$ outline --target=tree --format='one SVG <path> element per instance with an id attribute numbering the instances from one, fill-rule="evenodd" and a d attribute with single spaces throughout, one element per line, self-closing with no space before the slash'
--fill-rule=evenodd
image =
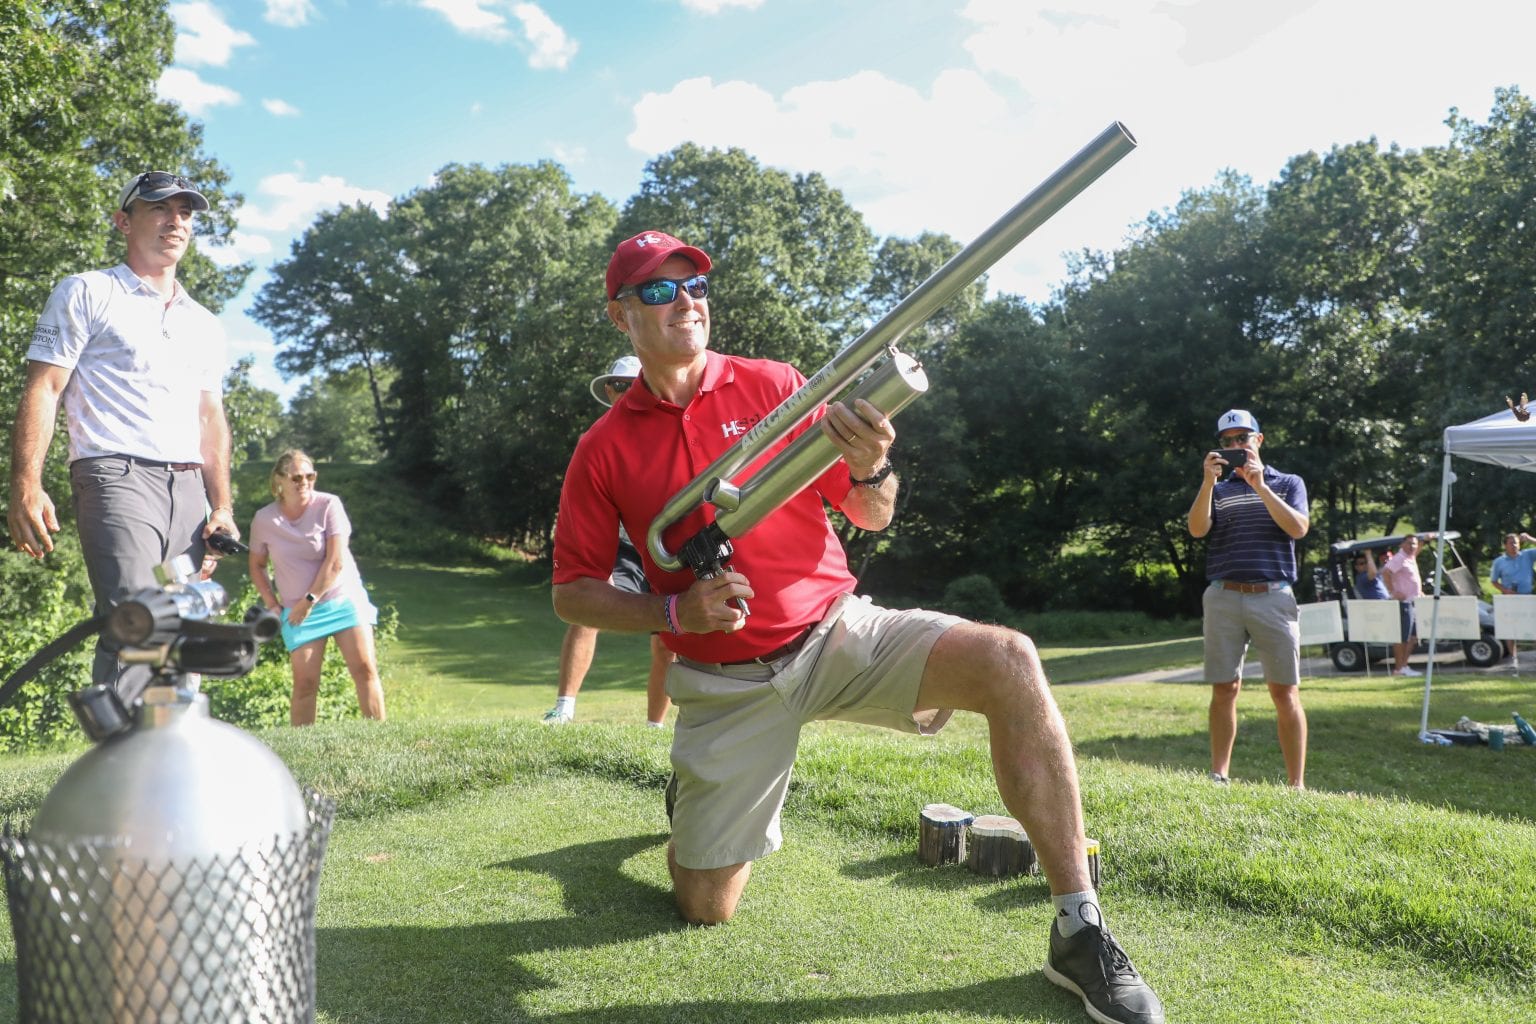
<path id="1" fill-rule="evenodd" d="M 387 416 L 382 376 L 399 321 L 407 315 L 402 306 L 411 269 L 395 238 L 389 221 L 362 203 L 321 214 L 303 236 L 292 244 L 290 258 L 274 265 L 249 314 L 272 331 L 280 346 L 276 364 L 285 377 L 343 373 L 356 368 L 363 374 L 371 396 L 376 428 L 381 439 L 387 436 Z"/>
<path id="2" fill-rule="evenodd" d="M 929 393 L 902 416 L 895 456 L 903 470 L 901 531 L 879 573 L 918 577 L 933 586 L 976 573 L 987 573 L 1014 606 L 1040 605 L 1057 587 L 1050 565 L 1075 526 L 1074 490 L 1095 467 L 1084 454 L 1082 361 L 1069 336 L 1016 296 L 998 296 L 969 318 L 928 365 Z"/>
<path id="3" fill-rule="evenodd" d="M 1417 457 L 1408 474 L 1416 520 L 1434 521 L 1440 471 L 1440 434 L 1444 427 L 1502 410 L 1507 396 L 1518 401 L 1522 392 L 1536 395 L 1536 186 L 1536 105 L 1516 87 L 1497 90 L 1487 122 L 1479 124 L 1453 110 L 1448 120 L 1452 138 L 1444 151 L 1435 155 L 1421 243 L 1422 272 L 1414 298 L 1426 310 L 1425 322 L 1399 342 L 1424 373 L 1414 382 L 1419 400 L 1406 426 L 1405 446 Z M 1457 526 L 1477 528 L 1483 547 L 1496 548 L 1499 534 L 1536 521 L 1536 498 L 1528 475 L 1463 464 L 1458 467 Z"/>
<path id="4" fill-rule="evenodd" d="M 587 380 L 610 365 L 618 338 L 603 316 L 601 282 L 615 213 L 605 198 L 572 192 L 568 175 L 556 164 L 545 162 L 530 166 L 449 165 L 438 173 L 435 183 L 394 205 L 390 216 L 413 270 L 404 307 L 410 311 L 391 342 L 399 420 L 415 443 L 410 450 L 397 438 L 391 456 L 412 468 L 440 467 L 475 525 L 486 533 L 543 550 L 552 530 L 562 475 L 577 437 L 597 412 L 585 390 Z"/>
<path id="5" fill-rule="evenodd" d="M 1170 565 L 1183 593 L 1157 595 L 1164 604 L 1182 599 L 1187 610 L 1203 585 L 1203 546 L 1190 539 L 1183 519 L 1199 481 L 1199 459 L 1211 446 L 1216 415 L 1228 407 L 1254 408 L 1263 424 L 1272 413 L 1266 390 L 1278 371 L 1277 353 L 1262 329 L 1268 270 L 1257 243 L 1262 231 L 1263 195 L 1248 179 L 1228 173 L 1207 189 L 1186 193 L 1173 210 L 1151 215 L 1137 239 L 1113 255 L 1089 254 L 1077 263 L 1054 316 L 1080 354 L 1083 403 L 1072 417 L 1073 460 L 1091 462 L 1094 472 L 1081 481 L 1071 507 L 1083 539 L 1104 555 L 1121 585 L 1104 589 L 1126 601 L 1149 585 L 1139 567 L 1158 563 Z M 1266 432 L 1267 448 L 1283 466 L 1287 439 L 1283 429 Z"/>
<path id="6" fill-rule="evenodd" d="M 278 433 L 281 420 L 281 403 L 276 393 L 258 386 L 250 379 L 255 360 L 248 356 L 240 359 L 223 380 L 223 401 L 231 435 L 232 449 L 232 467 L 239 467 L 245 460 L 263 458 L 269 454 L 271 442 Z"/>
<path id="7" fill-rule="evenodd" d="M 924 323 L 912 329 L 900 342 L 899 349 L 929 366 L 930 391 L 920 399 L 927 414 L 914 420 L 909 410 L 897 428 L 898 441 L 890 456 L 900 465 L 905 483 L 899 497 L 898 514 L 889 528 L 876 534 L 862 531 L 839 519 L 839 531 L 855 572 L 862 577 L 882 552 L 912 547 L 899 541 L 915 515 L 919 532 L 931 524 L 922 523 L 924 510 L 910 505 L 913 493 L 932 493 L 929 488 L 954 477 L 959 466 L 953 448 L 943 443 L 930 443 L 933 433 L 958 438 L 966 425 L 953 419 L 963 403 L 954 401 L 954 390 L 938 385 L 935 375 L 944 376 L 937 369 L 964 323 L 974 319 L 981 307 L 985 288 L 985 277 L 967 285 L 958 296 Z M 915 239 L 888 238 L 880 243 L 871 278 L 865 289 L 865 302 L 874 320 L 889 313 L 961 250 L 960 244 L 947 235 L 926 232 Z M 921 490 L 914 490 L 914 481 L 921 481 Z"/>
<path id="8" fill-rule="evenodd" d="M 394 372 L 386 368 L 381 375 L 358 365 L 348 369 L 330 373 L 306 382 L 291 401 L 279 434 L 285 445 L 302 448 L 316 459 L 338 461 L 376 461 L 382 454 L 371 394 L 379 383 L 388 388 Z"/>
<path id="9" fill-rule="evenodd" d="M 1406 445 L 1421 383 L 1417 346 L 1403 343 L 1427 321 L 1412 297 L 1420 270 L 1417 246 L 1425 216 L 1426 159 L 1391 148 L 1382 152 L 1372 140 L 1294 157 L 1267 193 L 1263 233 L 1259 245 L 1270 267 L 1263 330 L 1275 343 L 1280 367 L 1265 399 L 1285 412 L 1285 437 L 1296 454 L 1286 467 L 1308 480 L 1315 540 L 1330 541 L 1389 530 L 1408 507 L 1416 453 Z"/>

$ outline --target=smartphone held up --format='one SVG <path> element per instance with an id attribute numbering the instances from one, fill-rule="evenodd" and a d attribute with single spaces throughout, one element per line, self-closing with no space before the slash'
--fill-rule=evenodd
<path id="1" fill-rule="evenodd" d="M 1230 480 L 1238 467 L 1246 465 L 1249 453 L 1246 449 L 1240 448 L 1233 449 L 1223 449 L 1215 452 L 1226 465 L 1220 479 L 1222 481 Z"/>

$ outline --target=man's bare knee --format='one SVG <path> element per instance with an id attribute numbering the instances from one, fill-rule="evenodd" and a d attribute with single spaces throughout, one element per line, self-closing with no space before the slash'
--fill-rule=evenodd
<path id="1" fill-rule="evenodd" d="M 725 923 L 733 917 L 750 874 L 751 863 L 747 862 L 716 869 L 690 869 L 677 864 L 674 844 L 668 844 L 668 865 L 674 888 L 674 896 L 680 914 L 688 923 L 698 925 L 713 925 Z"/>

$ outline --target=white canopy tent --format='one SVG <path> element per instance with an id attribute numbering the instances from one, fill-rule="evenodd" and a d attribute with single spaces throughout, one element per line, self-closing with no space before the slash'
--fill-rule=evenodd
<path id="1" fill-rule="evenodd" d="M 1456 479 L 1452 467 L 1452 457 L 1458 457 L 1521 471 L 1536 472 L 1536 414 L 1522 422 L 1510 409 L 1464 424 L 1447 427 L 1444 432 L 1444 461 L 1439 510 L 1433 594 L 1436 599 L 1436 612 L 1431 615 L 1429 645 L 1431 652 L 1436 649 L 1438 618 L 1438 600 L 1441 595 L 1443 579 L 1443 561 L 1451 485 Z M 1420 738 L 1428 739 L 1429 705 L 1435 664 L 1432 656 L 1426 668 Z"/>

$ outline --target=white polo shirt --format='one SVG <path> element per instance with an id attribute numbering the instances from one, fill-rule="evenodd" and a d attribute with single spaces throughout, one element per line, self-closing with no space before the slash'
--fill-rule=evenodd
<path id="1" fill-rule="evenodd" d="M 37 324 L 26 358 L 74 370 L 63 393 L 68 428 L 70 461 L 106 455 L 129 455 L 164 462 L 202 462 L 199 404 L 204 391 L 220 393 L 226 361 L 225 331 L 216 317 L 177 286 L 174 300 L 167 306 L 164 297 L 122 264 L 112 268 L 69 276 L 54 289 Z"/>

